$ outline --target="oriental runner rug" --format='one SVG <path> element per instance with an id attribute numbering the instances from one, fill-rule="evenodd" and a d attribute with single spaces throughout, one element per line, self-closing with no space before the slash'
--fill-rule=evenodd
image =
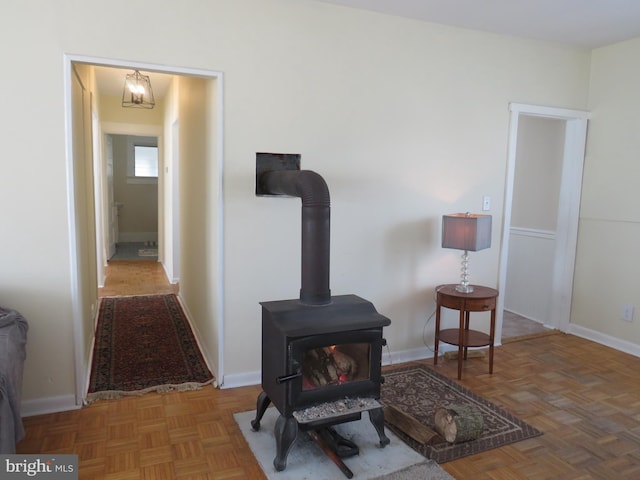
<path id="1" fill-rule="evenodd" d="M 108 398 L 117 398 L 124 395 L 137 395 L 153 391 L 190 390 L 212 383 L 214 379 L 202 356 L 193 333 L 176 295 L 158 295 L 102 298 L 96 333 L 90 381 L 87 402 Z"/>
<path id="2" fill-rule="evenodd" d="M 520 420 L 505 410 L 456 383 L 447 377 L 424 366 L 420 365 L 400 368 L 383 372 L 385 381 L 381 389 L 381 402 L 386 406 L 393 406 L 434 431 L 434 413 L 437 408 L 453 405 L 467 404 L 478 410 L 483 416 L 484 428 L 482 433 L 477 439 L 459 443 L 450 444 L 442 439 L 438 442 L 431 445 L 422 444 L 412 438 L 396 426 L 387 422 L 386 426 L 411 447 L 426 457 L 439 463 L 443 463 L 537 436 L 543 433 Z"/>

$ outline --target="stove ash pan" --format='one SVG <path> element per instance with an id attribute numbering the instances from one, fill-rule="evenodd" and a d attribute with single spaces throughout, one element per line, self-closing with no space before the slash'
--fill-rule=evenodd
<path id="1" fill-rule="evenodd" d="M 332 296 L 332 303 L 321 308 L 302 304 L 297 300 L 262 302 L 262 389 L 283 416 L 289 417 L 297 410 L 320 403 L 347 397 L 369 397 L 378 399 L 380 395 L 382 347 L 384 343 L 381 329 L 391 323 L 388 318 L 379 314 L 371 303 L 355 295 Z M 351 363 L 351 367 L 334 368 L 329 364 L 329 372 L 324 373 L 324 377 L 314 381 L 313 365 L 327 363 L 334 347 L 341 356 L 337 361 Z"/>

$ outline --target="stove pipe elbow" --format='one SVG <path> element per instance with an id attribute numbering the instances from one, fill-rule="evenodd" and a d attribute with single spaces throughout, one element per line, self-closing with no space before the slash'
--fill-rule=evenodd
<path id="1" fill-rule="evenodd" d="M 272 194 L 283 194 L 301 198 L 302 205 L 301 276 L 300 301 L 305 304 L 314 305 L 325 305 L 331 303 L 331 292 L 329 286 L 330 241 L 330 199 L 328 187 L 323 178 L 315 172 L 307 170 L 266 171 L 260 178 L 262 188 Z"/>

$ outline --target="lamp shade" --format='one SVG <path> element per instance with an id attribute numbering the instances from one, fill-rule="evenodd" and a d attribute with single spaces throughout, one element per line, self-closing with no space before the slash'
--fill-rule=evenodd
<path id="1" fill-rule="evenodd" d="M 491 247 L 491 215 L 484 215 L 465 213 L 457 213 L 453 214 L 443 215 L 442 236 L 442 248 L 448 248 L 469 251 L 478 251 Z"/>

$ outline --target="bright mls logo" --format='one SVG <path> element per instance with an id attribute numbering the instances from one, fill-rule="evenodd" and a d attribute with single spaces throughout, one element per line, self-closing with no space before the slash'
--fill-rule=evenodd
<path id="1" fill-rule="evenodd" d="M 33 479 L 47 478 L 53 480 L 78 480 L 78 455 L 0 455 L 0 480 L 10 480 Z"/>

